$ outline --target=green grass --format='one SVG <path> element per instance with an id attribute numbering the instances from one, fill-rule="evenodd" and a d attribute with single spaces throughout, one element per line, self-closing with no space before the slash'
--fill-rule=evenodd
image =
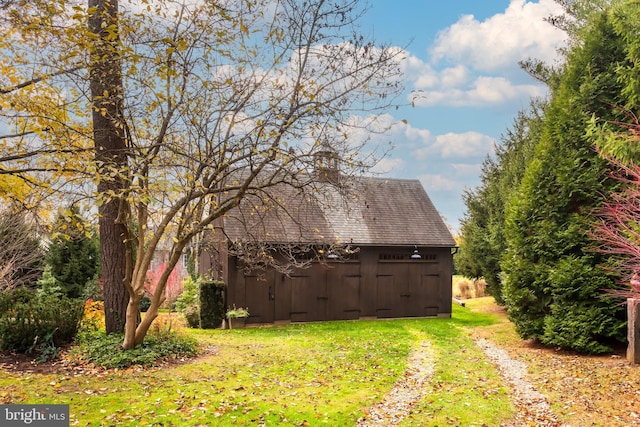
<path id="1" fill-rule="evenodd" d="M 454 306 L 453 319 L 410 319 L 314 323 L 236 330 L 188 330 L 188 334 L 197 340 L 208 352 L 181 365 L 148 369 L 136 367 L 120 370 L 89 370 L 82 375 L 58 374 L 3 373 L 0 377 L 0 403 L 70 403 L 71 425 L 192 426 L 277 425 L 352 426 L 368 407 L 379 401 L 405 371 L 407 356 L 420 340 L 429 340 L 436 356 L 434 375 L 423 398 L 403 426 L 463 425 L 500 425 L 501 421 L 509 419 L 513 411 L 495 370 L 474 345 L 470 335 L 470 328 L 496 323 L 496 317 Z"/>

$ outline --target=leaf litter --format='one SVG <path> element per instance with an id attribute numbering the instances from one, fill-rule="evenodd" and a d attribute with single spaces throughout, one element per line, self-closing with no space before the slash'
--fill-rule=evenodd
<path id="1" fill-rule="evenodd" d="M 407 370 L 402 378 L 396 382 L 390 391 L 383 400 L 367 410 L 366 416 L 361 418 L 357 421 L 357 427 L 392 426 L 398 424 L 411 413 L 411 408 L 421 400 L 426 386 L 433 374 L 435 365 L 435 358 L 430 343 L 423 339 L 419 346 L 413 350 L 409 357 Z"/>

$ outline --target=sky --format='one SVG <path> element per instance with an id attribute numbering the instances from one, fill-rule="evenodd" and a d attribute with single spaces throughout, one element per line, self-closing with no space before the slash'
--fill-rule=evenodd
<path id="1" fill-rule="evenodd" d="M 528 108 L 531 98 L 547 96 L 546 88 L 519 68 L 518 61 L 530 58 L 541 59 L 552 64 L 559 62 L 558 48 L 564 46 L 566 34 L 543 21 L 545 17 L 562 12 L 554 0 L 527 1 L 523 0 L 370 0 L 370 9 L 361 22 L 363 32 L 372 34 L 377 41 L 405 48 L 408 55 L 403 64 L 407 92 L 401 102 L 409 103 L 410 92 L 421 94 L 413 107 L 409 105 L 388 113 L 398 122 L 384 137 L 392 141 L 394 149 L 375 169 L 388 177 L 420 180 L 435 206 L 455 234 L 466 211 L 462 196 L 466 190 L 479 186 L 482 163 L 511 127 L 518 112 Z"/>

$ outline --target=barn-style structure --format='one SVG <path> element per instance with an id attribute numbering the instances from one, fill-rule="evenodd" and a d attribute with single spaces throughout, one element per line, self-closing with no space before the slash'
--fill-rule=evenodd
<path id="1" fill-rule="evenodd" d="M 201 272 L 226 282 L 226 304 L 247 307 L 250 313 L 247 323 L 260 324 L 370 318 L 387 318 L 432 316 L 449 317 L 451 313 L 452 291 L 452 255 L 455 242 L 441 217 L 418 180 L 362 178 L 352 183 L 350 195 L 346 199 L 328 178 L 315 197 L 310 198 L 289 188 L 279 189 L 277 201 L 265 196 L 249 198 L 221 221 L 215 234 L 225 238 L 210 238 L 213 242 L 201 256 Z M 255 271 L 248 270 L 236 255 L 246 241 L 258 239 L 272 249 L 276 258 L 279 246 L 290 253 L 295 247 L 303 268 L 294 268 L 285 274 L 274 269 Z"/>

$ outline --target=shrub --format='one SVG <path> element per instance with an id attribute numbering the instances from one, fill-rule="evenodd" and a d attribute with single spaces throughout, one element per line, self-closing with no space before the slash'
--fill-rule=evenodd
<path id="1" fill-rule="evenodd" d="M 483 279 L 477 279 L 473 281 L 474 293 L 474 297 L 478 298 L 486 296 L 487 282 Z"/>
<path id="2" fill-rule="evenodd" d="M 470 281 L 467 279 L 459 281 L 458 284 L 458 291 L 455 296 L 460 298 L 467 299 L 471 298 L 471 290 Z"/>
<path id="3" fill-rule="evenodd" d="M 212 328 L 216 328 L 220 327 L 225 315 L 224 300 L 223 296 L 224 286 L 224 282 L 213 280 L 200 282 L 200 326 L 205 329 Z"/>
<path id="4" fill-rule="evenodd" d="M 126 368 L 133 365 L 150 366 L 161 360 L 175 357 L 194 356 L 198 353 L 196 340 L 174 333 L 165 332 L 161 333 L 149 333 L 141 345 L 131 350 L 124 350 L 121 345 L 124 338 L 122 334 L 111 334 L 107 335 L 103 332 L 92 331 L 79 334 L 78 339 L 78 345 L 72 349 L 69 356 L 106 368 Z"/>
<path id="5" fill-rule="evenodd" d="M 198 303 L 199 297 L 199 281 L 190 276 L 182 282 L 183 292 L 178 296 L 176 300 L 175 305 L 176 310 L 182 312 L 186 309 Z"/>
<path id="6" fill-rule="evenodd" d="M 139 303 L 139 308 L 141 312 L 146 312 L 149 308 L 151 305 L 151 299 L 147 296 L 146 295 L 142 297 Z"/>
<path id="7" fill-rule="evenodd" d="M 45 259 L 51 273 L 56 280 L 62 291 L 68 298 L 80 298 L 84 296 L 88 285 L 100 271 L 99 241 L 96 232 L 92 227 L 85 225 L 85 221 L 77 207 L 72 207 L 59 214 L 53 227 L 54 233 L 51 239 Z"/>
<path id="8" fill-rule="evenodd" d="M 85 330 L 90 330 L 94 331 L 99 330 L 105 330 L 104 301 L 93 301 L 92 299 L 88 299 L 85 303 L 83 316 L 81 324 L 81 328 Z"/>
<path id="9" fill-rule="evenodd" d="M 35 292 L 24 290 L 25 289 L 3 294 L 1 303 L 2 311 L 0 315 L 0 350 L 7 350 L 28 353 L 34 352 L 39 353 L 51 346 L 60 346 L 70 343 L 76 335 L 82 318 L 83 308 L 81 301 L 64 297 L 38 296 Z"/>
<path id="10" fill-rule="evenodd" d="M 453 296 L 457 298 L 468 299 L 473 298 L 477 298 L 486 296 L 486 290 L 487 284 L 484 279 L 471 279 L 460 276 L 454 276 L 453 281 Z"/>
<path id="11" fill-rule="evenodd" d="M 42 277 L 38 281 L 38 292 L 39 296 L 44 297 L 48 296 L 53 297 L 59 297 L 63 296 L 63 291 L 55 277 L 52 274 L 51 270 L 51 266 L 45 266 Z"/>
<path id="12" fill-rule="evenodd" d="M 182 312 L 189 327 L 194 328 L 200 328 L 200 312 L 199 308 L 197 304 L 193 304 L 182 311 Z"/>
<path id="13" fill-rule="evenodd" d="M 104 296 L 103 295 L 103 291 L 101 285 L 101 278 L 98 272 L 92 279 L 87 282 L 84 291 L 83 295 L 83 299 L 88 300 L 86 299 L 97 300 L 103 300 Z"/>

